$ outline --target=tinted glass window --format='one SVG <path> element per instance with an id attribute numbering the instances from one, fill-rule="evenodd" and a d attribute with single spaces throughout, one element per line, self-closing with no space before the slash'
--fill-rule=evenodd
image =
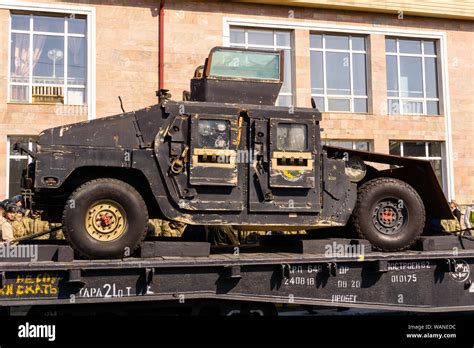
<path id="1" fill-rule="evenodd" d="M 230 50 L 219 50 L 213 52 L 211 63 L 210 76 L 215 77 L 227 77 L 242 78 L 261 79 L 280 80 L 280 56 L 278 53 L 270 52 L 266 53 L 262 52 L 261 53 Z"/>
<path id="2" fill-rule="evenodd" d="M 440 115 L 440 109 L 438 85 L 438 63 L 436 53 L 436 40 L 430 40 L 412 39 L 402 38 L 386 38 L 386 65 L 388 108 L 388 114 L 415 114 L 436 115 Z"/>
<path id="3" fill-rule="evenodd" d="M 200 138 L 199 146 L 207 148 L 223 148 L 221 149 L 229 148 L 230 142 L 230 122 L 226 120 L 211 120 L 201 119 L 199 121 L 198 130 Z"/>
<path id="4" fill-rule="evenodd" d="M 312 96 L 317 103 L 319 111 L 350 112 L 356 112 L 365 113 L 368 111 L 367 76 L 366 37 L 362 36 L 326 34 L 310 34 L 311 91 Z"/>
<path id="5" fill-rule="evenodd" d="M 277 126 L 277 150 L 296 151 L 303 151 L 307 150 L 307 137 L 308 135 L 307 126 L 303 124 L 299 124 L 279 123 Z"/>

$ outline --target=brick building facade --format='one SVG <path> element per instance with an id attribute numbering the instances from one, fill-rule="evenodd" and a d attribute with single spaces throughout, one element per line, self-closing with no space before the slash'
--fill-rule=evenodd
<path id="1" fill-rule="evenodd" d="M 387 8 L 380 12 L 348 6 L 342 9 L 326 4 L 324 8 L 286 6 L 225 1 L 188 1 L 166 0 L 165 5 L 164 28 L 164 86 L 169 89 L 175 99 L 181 99 L 183 90 L 189 90 L 189 79 L 212 47 L 220 45 L 285 50 L 286 76 L 278 104 L 310 107 L 312 96 L 323 112 L 323 138 L 326 142 L 379 152 L 426 158 L 432 161 L 447 197 L 456 199 L 463 204 L 474 202 L 474 145 L 469 136 L 474 123 L 471 113 L 474 108 L 474 9 L 468 15 L 469 5 L 455 13 L 425 13 L 430 9 L 402 12 Z M 159 1 L 110 1 L 44 1 L 32 3 L 4 1 L 0 6 L 0 90 L 0 199 L 16 192 L 19 168 L 27 160 L 9 148 L 18 137 L 26 139 L 49 127 L 115 114 L 121 111 L 117 97 L 121 95 L 126 111 L 157 103 L 153 92 L 158 89 L 159 31 Z M 317 7 L 320 1 L 305 1 Z"/>

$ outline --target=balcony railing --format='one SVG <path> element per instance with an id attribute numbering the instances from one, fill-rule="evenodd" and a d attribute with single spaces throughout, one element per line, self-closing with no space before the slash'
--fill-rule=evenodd
<path id="1" fill-rule="evenodd" d="M 64 104 L 64 98 L 63 87 L 51 86 L 32 86 L 32 95 L 33 103 L 54 104 L 59 104 L 57 103 Z"/>

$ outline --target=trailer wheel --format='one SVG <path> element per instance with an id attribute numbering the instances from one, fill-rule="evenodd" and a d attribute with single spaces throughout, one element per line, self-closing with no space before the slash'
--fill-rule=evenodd
<path id="1" fill-rule="evenodd" d="M 419 195 L 411 186 L 404 182 L 397 179 L 389 178 L 377 178 L 365 183 L 359 188 L 357 202 L 353 214 L 353 221 L 355 229 L 359 237 L 367 239 L 378 249 L 384 251 L 394 251 L 407 249 L 416 241 L 423 231 L 425 222 L 425 209 L 422 201 Z"/>
<path id="2" fill-rule="evenodd" d="M 102 178 L 90 181 L 77 188 L 70 196 L 63 213 L 63 225 L 66 238 L 79 254 L 89 259 L 110 258 L 120 258 L 128 256 L 137 248 L 147 234 L 148 214 L 146 205 L 140 194 L 130 185 L 122 181 L 109 178 Z"/>

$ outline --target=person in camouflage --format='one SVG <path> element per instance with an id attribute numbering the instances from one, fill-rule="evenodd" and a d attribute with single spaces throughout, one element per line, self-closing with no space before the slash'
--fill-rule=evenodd
<path id="1" fill-rule="evenodd" d="M 21 195 L 18 195 L 14 196 L 8 200 L 10 204 L 12 204 L 16 205 L 16 206 L 21 208 L 23 205 L 22 201 L 23 203 L 22 197 Z"/>
<path id="2" fill-rule="evenodd" d="M 47 221 L 41 220 L 41 214 L 34 212 L 36 213 L 30 213 L 29 216 L 23 216 L 19 218 L 19 223 L 18 230 L 23 231 L 24 236 L 41 232 L 46 231 L 54 227 L 60 226 L 62 224 L 55 223 L 51 223 L 51 224 Z M 62 230 L 58 230 L 51 233 L 40 236 L 34 239 L 41 240 L 53 240 L 64 239 L 64 234 L 63 236 Z"/>
<path id="3" fill-rule="evenodd" d="M 50 224 L 49 222 L 41 220 L 41 214 L 33 211 L 24 209 L 21 195 L 13 196 L 9 201 L 9 203 L 15 205 L 17 208 L 17 213 L 14 220 L 11 224 L 13 228 L 15 238 L 18 238 L 44 231 L 49 230 L 50 228 L 58 226 L 58 224 Z M 45 240 L 58 239 L 64 239 L 64 235 L 63 235 L 61 230 L 52 233 L 37 237 L 35 239 Z"/>
<path id="4" fill-rule="evenodd" d="M 22 205 L 21 196 L 17 195 L 8 200 L 7 201 L 6 206 L 10 209 L 10 214 L 6 215 L 6 217 L 13 229 L 13 234 L 15 239 L 26 236 L 27 234 L 27 227 L 24 221 L 24 216 L 26 212 L 22 209 Z"/>
<path id="5" fill-rule="evenodd" d="M 6 206 L 8 202 L 8 200 L 3 200 L 5 201 L 0 201 L 0 217 L 3 217 L 4 215 Z"/>
<path id="6" fill-rule="evenodd" d="M 182 234 L 186 226 L 186 224 L 178 222 L 162 220 L 161 229 L 162 232 L 162 236 L 176 237 L 180 237 Z"/>
<path id="7" fill-rule="evenodd" d="M 26 235 L 28 235 L 48 230 L 51 228 L 49 223 L 46 221 L 42 221 L 40 215 L 35 213 L 30 213 L 29 216 L 24 216 L 21 218 L 21 222 L 22 222 L 26 230 Z M 50 235 L 44 235 L 42 236 L 34 238 L 37 239 L 44 239 L 42 240 L 50 239 Z"/>
<path id="8" fill-rule="evenodd" d="M 2 201 L 1 203 L 0 201 L 0 242 L 4 242 L 9 243 L 14 239 L 12 226 L 9 222 L 6 217 L 7 214 L 11 214 L 6 210 L 10 208 L 8 207 L 7 206 L 6 201 Z M 14 214 L 14 211 L 10 213 Z"/>
<path id="9" fill-rule="evenodd" d="M 154 236 L 161 237 L 180 237 L 185 229 L 186 225 L 182 223 L 171 221 L 156 219 L 150 219 L 149 222 L 149 233 L 151 234 L 154 229 Z"/>
<path id="10" fill-rule="evenodd" d="M 227 226 L 206 226 L 208 242 L 212 245 L 230 245 L 235 246 L 240 245 L 239 240 L 237 237 L 237 232 L 232 229 L 231 227 Z"/>
<path id="11" fill-rule="evenodd" d="M 462 228 L 459 222 L 456 218 L 454 218 L 449 220 L 445 219 L 441 220 L 441 225 L 445 232 L 452 233 L 456 233 L 461 230 L 462 230 Z"/>
<path id="12" fill-rule="evenodd" d="M 18 219 L 17 216 L 19 212 L 19 208 L 14 204 L 10 203 L 12 202 L 7 202 L 7 204 L 5 204 L 5 211 L 4 216 L 7 222 L 11 225 L 13 233 L 13 238 L 15 239 L 21 237 L 25 235 L 25 232 L 23 227 L 21 223 Z"/>
<path id="13" fill-rule="evenodd" d="M 161 220 L 157 219 L 150 219 L 148 225 L 148 233 L 150 236 L 154 236 L 158 237 L 161 236 Z"/>

